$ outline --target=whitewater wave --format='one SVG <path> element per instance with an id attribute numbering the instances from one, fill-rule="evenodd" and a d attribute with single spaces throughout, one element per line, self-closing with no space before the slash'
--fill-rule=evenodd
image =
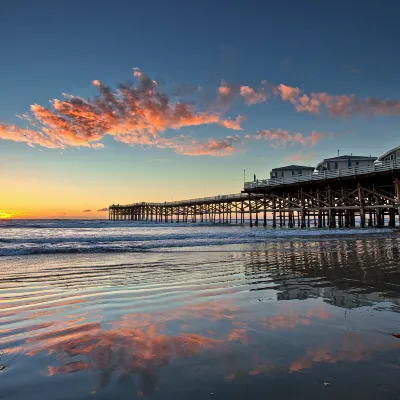
<path id="1" fill-rule="evenodd" d="M 298 241 L 325 240 L 339 236 L 352 238 L 356 235 L 374 234 L 387 235 L 393 234 L 394 230 L 384 229 L 333 229 L 335 230 L 313 228 L 309 229 L 291 229 L 287 228 L 277 229 L 257 227 L 211 224 L 161 224 L 141 222 L 125 221 L 114 222 L 101 220 L 50 220 L 36 221 L 23 220 L 21 221 L 12 221 L 0 224 L 0 256 L 15 256 L 41 254 L 80 253 L 93 253 L 170 251 L 199 251 L 202 247 L 209 251 L 213 249 L 221 250 L 223 246 L 229 246 L 234 250 L 236 246 L 254 243 L 269 243 L 279 241 L 284 242 L 294 240 Z"/>

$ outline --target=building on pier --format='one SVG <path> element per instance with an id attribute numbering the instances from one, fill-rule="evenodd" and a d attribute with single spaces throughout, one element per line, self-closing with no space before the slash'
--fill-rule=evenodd
<path id="1" fill-rule="evenodd" d="M 288 165 L 290 166 L 286 166 L 272 169 L 270 173 L 271 179 L 278 178 L 282 178 L 296 176 L 301 175 L 312 174 L 316 168 L 308 166 L 292 165 Z"/>
<path id="2" fill-rule="evenodd" d="M 334 170 L 338 170 L 350 168 L 355 167 L 363 167 L 372 166 L 378 157 L 364 156 L 343 155 L 341 156 L 330 158 L 325 159 L 318 164 L 316 168 L 319 171 Z"/>
<path id="3" fill-rule="evenodd" d="M 384 162 L 389 161 L 393 161 L 400 160 L 400 146 L 397 147 L 387 152 L 380 157 L 379 156 L 379 161 L 383 161 Z"/>

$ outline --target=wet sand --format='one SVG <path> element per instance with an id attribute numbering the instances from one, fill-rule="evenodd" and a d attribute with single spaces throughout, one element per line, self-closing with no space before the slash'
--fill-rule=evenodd
<path id="1" fill-rule="evenodd" d="M 262 243 L 227 244 L 219 246 L 201 246 L 134 253 L 56 254 L 0 257 L 0 361 L 1 399 L 130 399 L 144 397 L 155 399 L 192 399 L 217 398 L 224 399 L 297 398 L 399 399 L 400 347 L 400 280 L 400 237 L 394 233 L 351 237 L 282 238 Z"/>

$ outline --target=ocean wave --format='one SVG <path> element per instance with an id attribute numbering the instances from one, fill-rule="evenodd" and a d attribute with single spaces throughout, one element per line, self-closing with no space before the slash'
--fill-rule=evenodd
<path id="1" fill-rule="evenodd" d="M 207 249 L 219 249 L 223 246 L 235 245 L 239 246 L 254 243 L 265 243 L 294 241 L 329 240 L 338 236 L 354 238 L 355 235 L 376 234 L 392 234 L 393 230 L 385 229 L 337 229 L 333 230 L 325 229 L 291 229 L 287 228 L 277 229 L 259 227 L 250 229 L 246 226 L 213 225 L 175 224 L 144 224 L 146 229 L 136 223 L 122 226 L 124 227 L 112 225 L 107 228 L 101 229 L 91 226 L 90 229 L 78 227 L 65 227 L 64 221 L 58 222 L 52 221 L 53 224 L 59 224 L 58 228 L 53 227 L 48 229 L 28 230 L 24 228 L 0 231 L 0 256 L 13 256 L 47 254 L 78 253 L 116 253 L 162 251 L 193 251 L 199 251 L 200 247 Z M 72 223 L 82 223 L 82 221 L 72 221 Z"/>

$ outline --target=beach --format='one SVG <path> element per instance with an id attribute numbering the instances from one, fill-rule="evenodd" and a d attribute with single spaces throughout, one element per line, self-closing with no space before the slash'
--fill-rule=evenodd
<path id="1" fill-rule="evenodd" d="M 2 222 L 0 232 L 0 399 L 131 399 L 144 397 L 154 399 L 222 399 L 297 398 L 399 399 L 400 337 L 400 231 L 385 229 L 275 229 L 258 227 L 197 224 L 162 224 L 98 221 L 14 221 Z"/>

